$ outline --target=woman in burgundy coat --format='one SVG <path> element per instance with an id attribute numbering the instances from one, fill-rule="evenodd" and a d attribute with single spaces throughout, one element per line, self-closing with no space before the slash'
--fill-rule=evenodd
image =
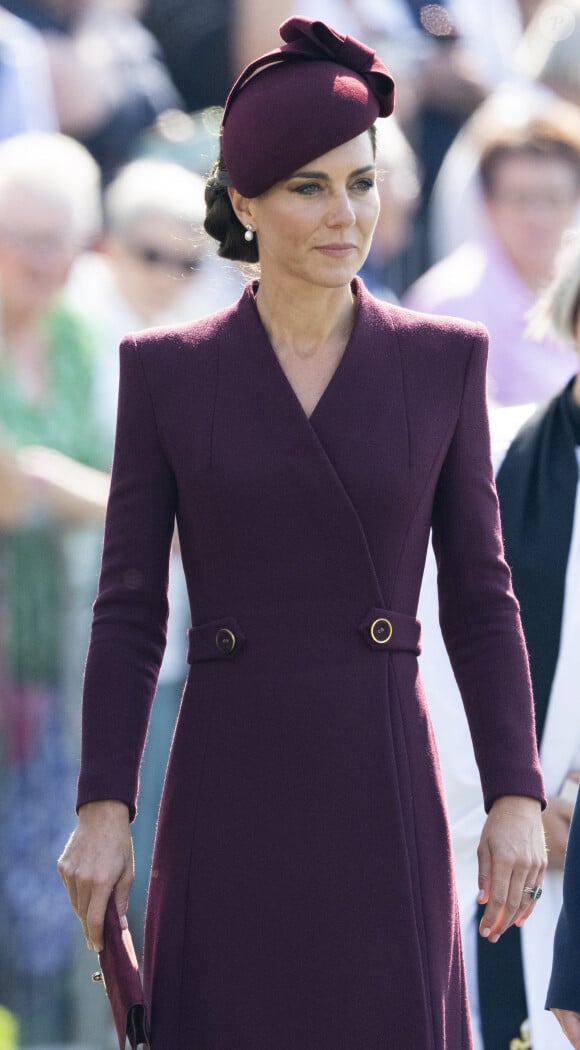
<path id="1" fill-rule="evenodd" d="M 435 747 L 418 669 L 421 630 L 415 614 L 430 528 L 439 561 L 441 619 L 471 726 L 488 813 L 480 848 L 481 897 L 488 902 L 481 929 L 492 941 L 531 912 L 546 866 L 540 816 L 543 788 L 537 757 L 525 646 L 502 547 L 489 450 L 485 397 L 486 333 L 475 325 L 417 315 L 373 300 L 356 275 L 367 255 L 378 211 L 372 124 L 393 110 L 393 81 L 373 51 L 317 22 L 294 17 L 280 29 L 286 45 L 251 64 L 233 87 L 223 116 L 222 153 L 207 185 L 207 226 L 226 257 L 260 261 L 260 277 L 232 308 L 188 326 L 127 337 L 122 346 L 118 430 L 101 577 L 86 671 L 78 823 L 58 865 L 91 947 L 101 948 L 104 907 L 112 890 L 122 918 L 133 874 L 129 822 L 135 815 L 139 765 L 165 639 L 168 558 L 176 519 L 191 605 L 187 679 L 168 766 L 152 867 L 146 925 L 145 986 L 154 1050 L 464 1050 L 471 1046 L 449 839 Z"/>

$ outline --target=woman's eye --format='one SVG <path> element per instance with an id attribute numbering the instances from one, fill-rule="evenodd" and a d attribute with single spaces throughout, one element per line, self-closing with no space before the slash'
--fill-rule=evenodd
<path id="1" fill-rule="evenodd" d="M 375 180 L 372 178 L 362 178 L 358 179 L 354 185 L 354 189 L 361 192 L 367 192 L 373 189 L 375 185 Z"/>
<path id="2" fill-rule="evenodd" d="M 293 191 L 302 195 L 313 195 L 320 190 L 321 186 L 317 183 L 305 183 L 295 187 Z"/>

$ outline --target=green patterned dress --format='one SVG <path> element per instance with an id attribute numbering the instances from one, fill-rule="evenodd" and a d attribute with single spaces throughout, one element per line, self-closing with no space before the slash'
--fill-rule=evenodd
<path id="1" fill-rule="evenodd" d="M 67 1036 L 66 977 L 71 964 L 73 918 L 54 866 L 69 829 L 76 765 L 73 741 L 77 726 L 71 728 L 65 700 L 65 680 L 70 677 L 69 633 L 71 589 L 70 558 L 67 553 L 67 531 L 40 516 L 20 529 L 0 534 L 0 928 L 8 934 L 0 940 L 0 999 L 18 1015 L 24 1042 L 64 1040 Z M 92 340 L 90 332 L 78 317 L 59 304 L 46 317 L 47 389 L 43 403 L 29 401 L 12 371 L 0 360 L 0 435 L 13 448 L 43 444 L 90 466 L 104 466 L 94 413 Z"/>

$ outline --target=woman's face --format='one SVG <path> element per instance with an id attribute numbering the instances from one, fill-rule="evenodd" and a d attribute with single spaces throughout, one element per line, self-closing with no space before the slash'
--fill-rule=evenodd
<path id="1" fill-rule="evenodd" d="M 579 197 L 576 171 L 570 163 L 559 157 L 536 158 L 523 155 L 505 158 L 498 162 L 493 180 L 492 189 L 486 201 L 487 211 L 496 235 L 515 268 L 526 279 L 531 276 L 531 283 L 544 283 L 551 277 L 554 261 L 564 230 L 573 224 Z"/>
<path id="2" fill-rule="evenodd" d="M 109 237 L 105 243 L 105 247 L 114 260 L 119 286 L 135 309 L 145 318 L 169 309 L 195 275 L 202 262 L 202 249 L 199 236 L 195 238 L 190 226 L 169 216 L 149 216 L 141 219 L 125 237 Z"/>
<path id="3" fill-rule="evenodd" d="M 18 315 L 33 316 L 43 313 L 48 308 L 65 283 L 77 250 L 74 240 L 71 211 L 65 200 L 41 191 L 15 188 L 7 192 L 0 202 L 0 285 L 4 309 Z"/>
<path id="4" fill-rule="evenodd" d="M 262 281 L 271 279 L 280 283 L 299 283 L 332 289 L 348 285 L 365 261 L 379 214 L 379 200 L 373 151 L 369 136 L 366 132 L 309 163 L 290 177 L 277 184 L 260 197 L 245 201 L 248 217 L 238 214 L 244 224 L 251 222 L 258 239 Z"/>

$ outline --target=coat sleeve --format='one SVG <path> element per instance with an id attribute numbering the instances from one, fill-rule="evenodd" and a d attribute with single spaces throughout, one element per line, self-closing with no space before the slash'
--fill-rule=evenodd
<path id="1" fill-rule="evenodd" d="M 156 425 L 155 415 L 139 346 L 130 337 L 121 344 L 119 400 L 116 437 L 101 570 L 85 672 L 83 693 L 81 766 L 76 807 L 99 799 L 118 799 L 127 803 L 132 819 L 135 815 L 139 770 L 153 698 L 165 646 L 167 625 L 169 560 L 176 507 L 176 489 L 174 475 L 165 456 Z M 161 345 L 151 352 L 163 353 Z"/>
<path id="2" fill-rule="evenodd" d="M 546 1004 L 547 1009 L 559 1009 L 580 1012 L 580 811 L 580 806 L 576 805 L 569 835 L 564 872 L 563 903 L 555 933 L 553 963 Z"/>
<path id="3" fill-rule="evenodd" d="M 485 387 L 486 383 L 487 333 L 480 327 L 472 342 L 457 424 L 438 481 L 433 510 L 433 543 L 438 569 L 439 613 L 442 632 L 466 710 L 487 811 L 495 799 L 504 795 L 524 795 L 537 798 L 545 805 L 544 791 L 537 750 L 531 684 L 526 649 L 517 602 L 512 589 L 510 572 L 504 558 L 498 503 L 492 467 Z"/>

